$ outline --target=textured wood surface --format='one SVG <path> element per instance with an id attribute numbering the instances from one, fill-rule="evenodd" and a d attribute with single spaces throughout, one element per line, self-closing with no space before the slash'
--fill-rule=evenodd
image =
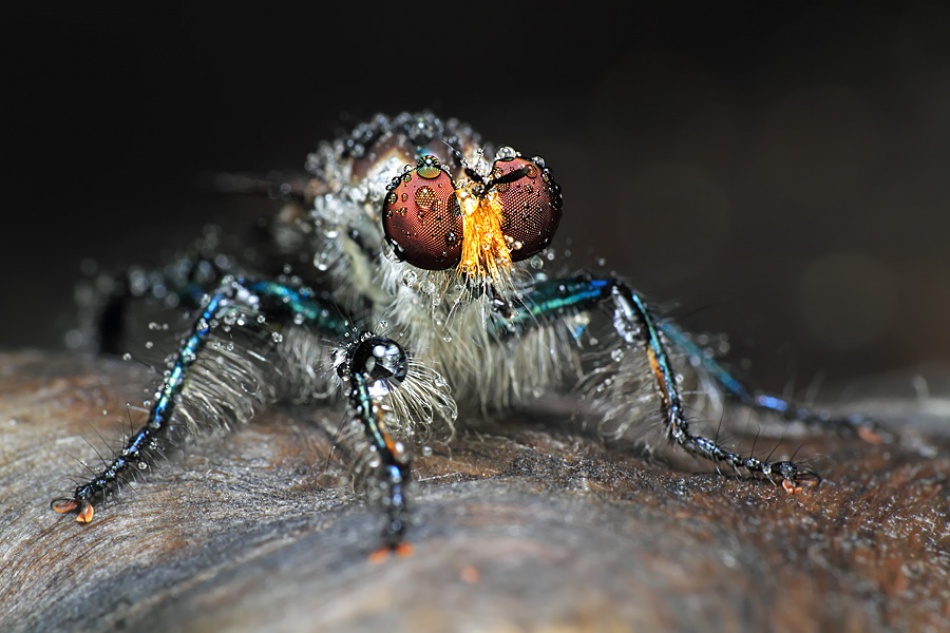
<path id="1" fill-rule="evenodd" d="M 374 562 L 370 556 L 378 545 L 380 516 L 339 485 L 346 468 L 331 447 L 338 412 L 315 409 L 279 409 L 232 433 L 215 433 L 187 446 L 99 511 L 88 527 L 49 511 L 49 499 L 67 493 L 84 466 L 129 426 L 124 402 L 140 403 L 153 378 L 130 363 L 34 353 L 0 355 L 0 629 L 4 631 L 445 631 L 646 631 L 950 631 L 950 405 L 940 400 L 867 403 L 900 434 L 897 444 L 879 446 L 837 437 L 810 436 L 780 448 L 807 458 L 827 479 L 820 487 L 790 496 L 773 484 L 719 476 L 690 461 L 646 459 L 628 444 L 606 444 L 569 423 L 509 420 L 481 428 L 418 460 L 411 555 Z"/>

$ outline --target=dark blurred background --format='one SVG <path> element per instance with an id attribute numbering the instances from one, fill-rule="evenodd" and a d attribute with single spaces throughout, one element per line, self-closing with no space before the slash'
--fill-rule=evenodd
<path id="1" fill-rule="evenodd" d="M 728 333 L 739 373 L 772 390 L 804 389 L 817 380 L 839 391 L 856 379 L 894 369 L 909 370 L 950 358 L 950 57 L 950 10 L 931 3 L 844 4 L 655 1 L 556 9 L 554 3 L 344 3 L 283 9 L 112 8 L 6 9 L 4 150 L 12 163 L 0 239 L 0 349 L 60 348 L 72 314 L 72 290 L 85 257 L 107 267 L 157 263 L 172 250 L 185 247 L 207 223 L 242 224 L 252 202 L 204 192 L 196 184 L 206 172 L 298 169 L 317 141 L 374 112 L 426 108 L 470 122 L 489 139 L 545 156 L 565 190 L 565 217 L 555 247 L 572 251 L 571 263 L 616 269 L 690 330 Z"/>

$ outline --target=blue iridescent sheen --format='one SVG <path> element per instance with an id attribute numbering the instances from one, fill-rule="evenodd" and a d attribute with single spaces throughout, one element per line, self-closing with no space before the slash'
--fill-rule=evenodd
<path id="1" fill-rule="evenodd" d="M 293 289 L 275 282 L 246 280 L 242 278 L 226 278 L 206 300 L 202 310 L 174 359 L 145 424 L 131 437 L 122 451 L 96 479 L 78 487 L 74 493 L 75 501 L 82 503 L 95 504 L 111 494 L 126 476 L 126 472 L 155 449 L 155 439 L 168 433 L 172 418 L 192 367 L 199 357 L 213 331 L 215 322 L 224 310 L 243 308 L 253 310 L 252 304 L 267 305 L 270 313 L 286 312 L 303 317 L 299 324 L 319 333 L 341 337 L 349 333 L 348 323 L 333 306 L 321 304 L 309 290 Z M 241 303 L 235 298 L 242 293 L 246 294 Z"/>
<path id="2" fill-rule="evenodd" d="M 660 333 L 666 335 L 672 345 L 681 345 L 689 356 L 697 355 L 700 351 L 688 338 L 658 320 L 639 294 L 618 279 L 579 277 L 539 282 L 525 296 L 521 305 L 512 308 L 511 314 L 496 316 L 492 324 L 493 331 L 500 337 L 517 335 L 531 328 L 558 322 L 566 316 L 599 308 L 612 315 L 614 327 L 627 346 L 640 342 L 645 346 L 650 359 L 665 421 L 667 437 L 698 457 L 769 476 L 775 473 L 793 481 L 818 478 L 816 474 L 800 468 L 792 462 L 765 462 L 753 457 L 746 457 L 722 447 L 716 442 L 692 433 L 684 412 L 666 344 Z M 737 394 L 746 392 L 718 363 L 709 365 L 711 376 L 731 393 Z"/>

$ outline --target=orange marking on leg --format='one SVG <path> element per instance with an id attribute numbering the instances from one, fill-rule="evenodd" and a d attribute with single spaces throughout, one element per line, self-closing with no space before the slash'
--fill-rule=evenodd
<path id="1" fill-rule="evenodd" d="M 669 400 L 669 396 L 664 378 L 665 378 L 654 351 L 650 348 L 648 348 L 647 353 L 650 365 L 662 393 L 662 397 L 665 405 L 668 405 Z"/>

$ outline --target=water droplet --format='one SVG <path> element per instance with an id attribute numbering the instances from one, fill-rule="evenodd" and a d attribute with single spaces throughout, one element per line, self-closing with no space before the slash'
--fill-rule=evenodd
<path id="1" fill-rule="evenodd" d="M 438 177 L 441 172 L 441 163 L 434 155 L 427 155 L 419 158 L 417 172 L 420 177 L 427 179 L 433 179 Z"/>
<path id="2" fill-rule="evenodd" d="M 414 197 L 414 202 L 422 209 L 428 210 L 432 208 L 436 200 L 436 194 L 429 186 L 423 186 L 416 190 Z"/>
<path id="3" fill-rule="evenodd" d="M 517 157 L 518 153 L 513 147 L 509 146 L 501 146 L 497 151 L 495 155 L 495 160 L 510 160 Z"/>
<path id="4" fill-rule="evenodd" d="M 145 344 L 146 349 L 151 349 L 154 347 L 154 343 L 151 341 L 147 341 Z"/>
<path id="5" fill-rule="evenodd" d="M 283 335 L 279 332 L 273 332 L 271 336 L 274 343 L 281 343 L 283 340 Z"/>
<path id="6" fill-rule="evenodd" d="M 122 360 L 127 361 L 133 360 L 132 359 L 132 355 L 129 353 L 127 352 L 122 355 Z"/>

